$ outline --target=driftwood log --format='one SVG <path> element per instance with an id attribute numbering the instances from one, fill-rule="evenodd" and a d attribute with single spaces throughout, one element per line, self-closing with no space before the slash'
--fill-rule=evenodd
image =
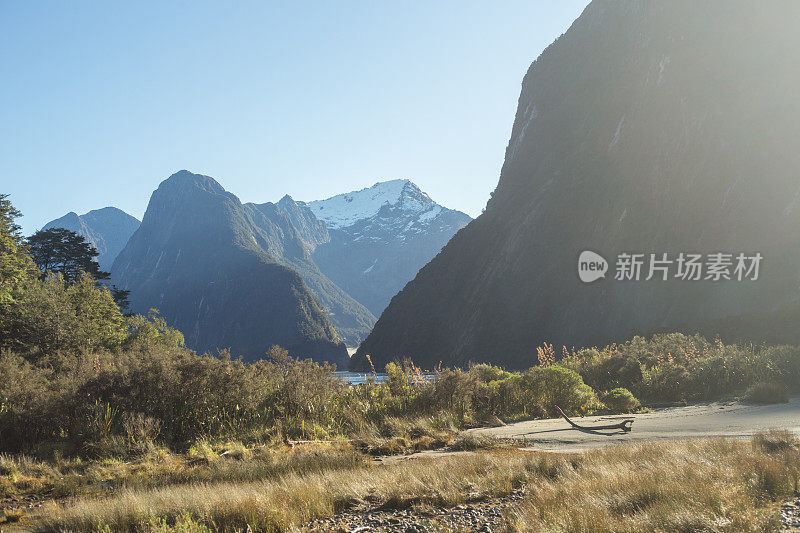
<path id="1" fill-rule="evenodd" d="M 572 427 L 576 429 L 589 431 L 622 429 L 625 432 L 630 432 L 632 429 L 633 419 L 626 419 L 618 423 L 614 424 L 591 426 L 583 426 L 575 423 L 566 415 L 560 407 L 556 406 L 559 412 L 562 416 Z"/>

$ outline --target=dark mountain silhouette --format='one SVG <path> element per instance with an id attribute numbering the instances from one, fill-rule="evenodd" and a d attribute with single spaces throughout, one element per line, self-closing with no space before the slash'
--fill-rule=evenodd
<path id="1" fill-rule="evenodd" d="M 533 63 L 525 77 L 499 183 L 483 214 L 467 226 L 393 299 L 352 361 L 355 367 L 366 367 L 365 354 L 370 354 L 377 367 L 394 358 L 407 356 L 426 367 L 486 360 L 517 368 L 536 363 L 535 347 L 545 341 L 570 347 L 619 340 L 636 331 L 763 314 L 795 303 L 800 285 L 800 150 L 800 101 L 797 96 L 800 38 L 795 25 L 800 16 L 800 3 L 788 1 L 756 2 L 745 0 L 634 2 L 599 0 L 592 2 L 570 28 Z M 651 253 L 762 253 L 763 260 L 758 281 L 614 281 L 615 257 L 622 252 Z M 600 253 L 610 261 L 610 276 L 591 284 L 581 283 L 577 275 L 577 256 L 586 248 Z"/>
<path id="2" fill-rule="evenodd" d="M 112 267 L 112 280 L 119 286 L 131 290 L 131 309 L 139 313 L 157 307 L 168 322 L 183 332 L 190 347 L 202 352 L 230 348 L 233 354 L 249 360 L 260 358 L 274 344 L 281 345 L 295 355 L 341 363 L 346 361 L 346 349 L 323 308 L 298 273 L 281 262 L 281 257 L 303 257 L 303 242 L 276 210 L 266 215 L 255 206 L 241 204 L 237 197 L 226 191 L 212 178 L 183 170 L 162 182 L 152 196 L 141 225 L 118 256 Z"/>
<path id="3" fill-rule="evenodd" d="M 100 252 L 97 261 L 102 271 L 109 271 L 117 255 L 124 247 L 130 237 L 136 230 L 140 224 L 139 220 L 119 209 L 114 207 L 106 207 L 98 210 L 93 210 L 81 215 L 71 212 L 46 224 L 42 229 L 63 228 L 75 232 L 83 237 Z"/>

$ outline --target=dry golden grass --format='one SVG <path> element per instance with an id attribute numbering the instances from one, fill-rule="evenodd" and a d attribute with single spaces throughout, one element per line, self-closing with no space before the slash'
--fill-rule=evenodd
<path id="1" fill-rule="evenodd" d="M 752 445 L 728 440 L 692 441 L 612 447 L 586 455 L 576 470 L 565 469 L 555 478 L 539 478 L 531 481 L 525 503 L 509 517 L 510 529 L 517 531 L 602 532 L 613 531 L 617 532 L 776 531 L 781 522 L 774 502 L 790 497 L 796 489 L 800 464 L 796 439 L 786 433 L 774 432 L 756 437 Z"/>
<path id="2" fill-rule="evenodd" d="M 330 516 L 361 501 L 368 501 L 389 507 L 407 507 L 417 503 L 436 505 L 453 505 L 474 497 L 489 497 L 506 494 L 519 485 L 548 458 L 529 453 L 501 453 L 414 460 L 388 466 L 366 466 L 345 472 L 330 471 L 311 474 L 291 474 L 276 480 L 244 483 L 195 483 L 149 490 L 126 490 L 111 498 L 81 500 L 65 505 L 52 504 L 45 509 L 34 529 L 85 531 L 95 529 L 100 524 L 116 529 L 134 529 L 147 530 L 158 519 L 171 523 L 189 514 L 204 523 L 226 531 L 250 528 L 259 531 L 280 531 L 316 518 Z"/>
<path id="3" fill-rule="evenodd" d="M 231 531 L 251 528 L 255 531 L 284 531 L 320 517 L 327 517 L 358 504 L 396 508 L 421 504 L 447 506 L 473 499 L 506 495 L 519 486 L 526 486 L 527 499 L 507 516 L 509 531 L 561 531 L 566 532 L 629 531 L 771 531 L 778 525 L 777 502 L 792 495 L 797 487 L 800 456 L 796 439 L 787 433 L 775 432 L 758 436 L 752 443 L 725 440 L 685 441 L 617 446 L 584 454 L 558 455 L 505 449 L 399 462 L 388 465 L 362 464 L 351 468 L 311 473 L 293 472 L 274 479 L 244 482 L 196 482 L 151 489 L 128 489 L 106 498 L 86 498 L 45 507 L 32 529 L 84 531 L 107 527 L 113 530 L 164 531 L 174 527 L 182 531 Z"/>
<path id="4" fill-rule="evenodd" d="M 323 445 L 305 445 L 294 448 L 263 446 L 248 448 L 237 442 L 213 445 L 201 440 L 190 448 L 187 454 L 175 454 L 163 448 L 156 448 L 133 461 L 110 458 L 94 461 L 86 461 L 78 458 L 56 461 L 39 461 L 26 456 L 0 456 L 0 498 L 27 497 L 38 499 L 107 494 L 120 489 L 142 489 L 186 483 L 240 482 L 273 479 L 291 472 L 311 472 L 362 467 L 367 459 L 346 442 L 335 442 Z"/>

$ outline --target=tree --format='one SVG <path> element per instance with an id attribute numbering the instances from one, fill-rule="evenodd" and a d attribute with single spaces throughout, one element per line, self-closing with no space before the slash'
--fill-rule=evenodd
<path id="1" fill-rule="evenodd" d="M 128 316 L 126 319 L 128 330 L 128 337 L 123 346 L 128 348 L 137 346 L 142 347 L 157 345 L 172 347 L 180 347 L 184 346 L 184 337 L 181 332 L 168 326 L 165 320 L 159 315 L 157 310 L 151 309 L 147 316 L 137 315 Z"/>
<path id="2" fill-rule="evenodd" d="M 30 251 L 24 242 L 15 219 L 21 216 L 8 199 L 8 195 L 0 194 L 0 348 L 18 350 L 27 358 L 60 352 L 71 353 L 86 349 L 129 347 L 146 347 L 152 345 L 183 346 L 183 336 L 153 312 L 149 317 L 123 315 L 118 301 L 127 302 L 128 291 L 106 286 L 101 281 L 108 278 L 108 274 L 101 271 L 94 259 L 98 253 L 81 236 L 64 229 L 41 231 L 30 238 Z M 31 250 L 36 254 L 35 259 L 30 256 Z"/>
<path id="3" fill-rule="evenodd" d="M 128 310 L 130 302 L 129 303 L 130 290 L 122 289 L 112 285 L 110 289 L 112 297 L 121 310 L 124 312 Z"/>
<path id="4" fill-rule="evenodd" d="M 53 228 L 38 231 L 27 240 L 28 247 L 33 260 L 41 271 L 43 277 L 49 272 L 60 273 L 68 283 L 78 279 L 82 273 L 87 273 L 98 281 L 109 279 L 110 274 L 100 270 L 96 258 L 99 254 L 95 248 L 80 235 L 72 231 L 62 228 Z"/>
<path id="5" fill-rule="evenodd" d="M 7 194 L 0 194 L 0 305 L 7 303 L 14 298 L 14 292 L 21 282 L 31 277 L 34 271 L 34 266 L 23 242 L 19 227 L 14 220 L 22 215 L 11 203 Z"/>
<path id="6" fill-rule="evenodd" d="M 53 228 L 46 230 L 40 230 L 28 239 L 28 246 L 31 256 L 41 272 L 40 277 L 44 278 L 49 273 L 60 273 L 68 283 L 74 282 L 85 273 L 91 276 L 99 283 L 110 278 L 110 274 L 101 270 L 96 260 L 99 252 L 79 234 L 63 228 Z M 109 289 L 114 300 L 123 311 L 128 308 L 130 291 L 111 285 Z"/>
<path id="7" fill-rule="evenodd" d="M 20 232 L 20 228 L 14 221 L 22 214 L 11 204 L 7 194 L 0 194 L 0 343 L 9 338 L 12 325 L 10 312 L 16 305 L 23 294 L 23 287 L 26 282 L 35 278 L 36 268 L 27 251 Z"/>

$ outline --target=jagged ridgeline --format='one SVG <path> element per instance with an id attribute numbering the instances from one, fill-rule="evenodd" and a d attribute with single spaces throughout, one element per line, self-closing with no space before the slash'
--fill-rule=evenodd
<path id="1" fill-rule="evenodd" d="M 593 1 L 567 31 L 535 60 L 525 77 L 498 187 L 484 214 L 468 225 L 394 298 L 353 360 L 356 366 L 367 367 L 364 356 L 370 353 L 377 367 L 394 358 L 408 356 L 424 367 L 483 360 L 520 368 L 535 363 L 535 347 L 545 341 L 576 347 L 611 341 L 654 328 L 698 329 L 701 324 L 737 316 L 742 329 L 754 318 L 795 305 L 800 284 L 800 101 L 797 97 L 800 53 L 800 2 L 742 0 L 643 2 Z M 586 285 L 577 277 L 577 257 L 586 248 L 601 253 L 612 262 L 620 252 L 665 253 L 761 252 L 763 260 L 758 281 L 616 281 L 610 278 Z M 753 340 L 758 341 L 759 329 L 752 328 Z"/>
<path id="2" fill-rule="evenodd" d="M 197 350 L 215 353 L 217 349 L 228 347 L 235 354 L 251 360 L 261 358 L 272 344 L 281 345 L 294 354 L 340 363 L 347 360 L 346 349 L 324 309 L 298 272 L 280 262 L 278 254 L 302 262 L 304 250 L 298 235 L 279 225 L 282 216 L 276 211 L 266 212 L 253 205 L 244 205 L 212 178 L 181 171 L 162 182 L 153 194 L 141 224 L 112 265 L 112 280 L 118 285 L 131 290 L 131 308 L 138 313 L 157 307 L 168 321 L 184 333 L 187 345 Z"/>
<path id="3" fill-rule="evenodd" d="M 400 179 L 375 184 L 371 187 L 306 204 L 317 219 L 326 222 L 330 239 L 314 249 L 313 260 L 326 275 L 377 316 L 381 314 L 393 296 L 429 261 L 436 255 L 455 233 L 472 220 L 463 212 L 447 208 L 437 203 L 410 180 Z"/>

